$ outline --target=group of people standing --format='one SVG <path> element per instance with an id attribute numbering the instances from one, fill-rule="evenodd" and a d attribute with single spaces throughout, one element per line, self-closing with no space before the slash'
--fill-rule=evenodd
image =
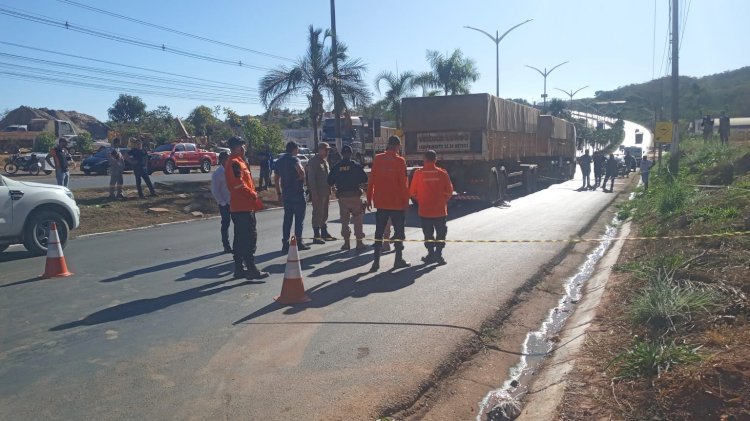
<path id="1" fill-rule="evenodd" d="M 394 269 L 412 266 L 403 258 L 406 212 L 411 197 L 419 204 L 419 211 L 428 254 L 421 260 L 427 264 L 446 264 L 442 252 L 447 234 L 447 204 L 454 190 L 446 171 L 436 166 L 436 153 L 428 150 L 424 156 L 424 167 L 416 170 L 410 185 L 408 180 L 406 162 L 400 154 L 401 142 L 397 135 L 389 138 L 387 150 L 375 157 L 369 178 L 360 164 L 352 160 L 352 149 L 347 144 L 342 147 L 341 160 L 331 167 L 327 159 L 332 147 L 324 142 L 319 143 L 316 154 L 304 168 L 298 157 L 299 145 L 293 141 L 286 144 L 285 152 L 274 164 L 274 181 L 277 194 L 284 207 L 281 252 L 289 251 L 292 225 L 299 250 L 307 250 L 311 247 L 302 241 L 305 213 L 308 200 L 305 194 L 306 183 L 312 208 L 313 244 L 323 244 L 327 241 L 338 240 L 327 230 L 328 211 L 332 190 L 338 200 L 343 241 L 342 250 L 350 250 L 352 246 L 350 222 L 354 225 L 355 250 L 359 254 L 367 249 L 364 239 L 363 220 L 366 210 L 376 209 L 375 215 L 376 225 L 373 263 L 369 271 L 377 273 L 385 246 L 392 241 L 395 249 Z M 224 251 L 233 253 L 235 264 L 234 276 L 250 279 L 261 279 L 269 276 L 254 265 L 257 237 L 255 213 L 262 208 L 245 156 L 245 143 L 241 138 L 235 137 L 228 142 L 232 155 L 220 154 L 220 167 L 212 176 L 212 191 L 219 205 L 222 217 L 221 230 Z M 229 247 L 228 230 L 230 219 L 234 226 L 234 244 Z M 393 227 L 394 237 L 385 236 L 388 225 Z"/>
<path id="2" fill-rule="evenodd" d="M 595 190 L 599 187 L 601 182 L 602 191 L 612 193 L 614 185 L 614 181 L 620 170 L 620 164 L 614 154 L 610 152 L 609 157 L 596 150 L 592 156 L 587 148 L 583 155 L 578 159 L 583 178 L 583 182 L 582 187 L 577 191 L 591 190 Z M 642 181 L 644 185 L 644 189 L 648 191 L 649 173 L 654 162 L 648 160 L 647 154 L 641 158 L 640 168 Z M 636 167 L 636 159 L 627 152 L 623 159 L 624 170 L 627 174 Z M 594 172 L 594 184 L 591 184 L 590 178 L 592 167 Z M 609 180 L 609 190 L 606 186 Z"/>

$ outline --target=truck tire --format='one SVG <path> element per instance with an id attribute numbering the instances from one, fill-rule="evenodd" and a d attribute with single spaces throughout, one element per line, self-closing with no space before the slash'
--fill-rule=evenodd
<path id="1" fill-rule="evenodd" d="M 170 160 L 165 161 L 164 171 L 163 169 L 164 174 L 169 175 L 174 174 L 175 169 L 176 169 L 174 161 Z"/>
<path id="2" fill-rule="evenodd" d="M 490 174 L 488 177 L 488 184 L 487 188 L 486 199 L 489 203 L 493 204 L 499 201 L 503 197 L 499 178 L 500 176 L 495 166 L 490 169 Z"/>
<path id="3" fill-rule="evenodd" d="M 203 161 L 202 159 L 200 170 L 203 173 L 209 173 L 211 170 L 211 164 L 210 160 L 206 159 L 204 159 Z"/>
<path id="4" fill-rule="evenodd" d="M 24 247 L 31 253 L 35 255 L 45 255 L 47 252 L 47 243 L 49 232 L 49 226 L 50 222 L 55 222 L 60 240 L 61 246 L 64 247 L 67 241 L 69 229 L 68 225 L 63 216 L 58 213 L 47 211 L 42 211 L 33 214 L 24 229 Z"/>

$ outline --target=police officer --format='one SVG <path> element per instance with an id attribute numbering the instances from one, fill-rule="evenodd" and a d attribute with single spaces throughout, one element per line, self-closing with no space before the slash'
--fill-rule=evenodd
<path id="1" fill-rule="evenodd" d="M 618 163 L 614 155 L 615 154 L 610 154 L 606 162 L 605 167 L 605 177 L 602 186 L 603 191 L 611 193 L 613 192 L 613 187 L 615 179 L 617 175 L 618 169 Z M 608 179 L 610 182 L 610 187 L 607 191 L 606 184 Z"/>
<path id="2" fill-rule="evenodd" d="M 363 227 L 363 216 L 364 210 L 361 196 L 363 192 L 361 186 L 367 183 L 368 179 L 367 175 L 359 164 L 351 160 L 352 148 L 346 144 L 342 148 L 342 160 L 333 166 L 327 180 L 329 186 L 335 186 L 339 205 L 340 216 L 342 227 L 341 232 L 344 242 L 340 250 L 349 250 L 351 246 L 350 242 L 351 230 L 349 226 L 350 219 L 353 223 L 356 242 L 356 252 L 360 253 L 367 249 L 363 241 L 364 236 Z"/>
<path id="3" fill-rule="evenodd" d="M 230 193 L 230 214 L 234 226 L 233 255 L 235 267 L 234 278 L 244 277 L 249 280 L 266 278 L 270 275 L 266 272 L 262 272 L 255 266 L 254 257 L 257 241 L 256 218 L 255 212 L 262 208 L 262 203 L 257 194 L 249 168 L 245 160 L 245 143 L 240 137 L 233 137 L 227 142 L 232 154 L 224 165 L 224 169 L 227 187 Z"/>
<path id="4" fill-rule="evenodd" d="M 391 136 L 388 141 L 388 145 L 385 152 L 377 155 L 374 159 L 368 185 L 367 200 L 367 209 L 376 208 L 375 256 L 370 272 L 376 272 L 379 268 L 383 236 L 387 222 L 391 220 L 394 230 L 394 238 L 401 241 L 395 242 L 396 255 L 393 269 L 404 268 L 412 266 L 403 259 L 403 254 L 405 234 L 405 211 L 408 205 L 409 197 L 406 162 L 398 153 L 402 143 L 398 136 Z"/>
<path id="5" fill-rule="evenodd" d="M 436 166 L 436 151 L 428 150 L 424 155 L 424 163 L 422 168 L 415 171 L 410 188 L 410 195 L 419 203 L 418 211 L 425 240 L 425 245 L 429 254 L 421 259 L 426 264 L 435 263 L 442 265 L 447 264 L 442 255 L 442 251 L 445 246 L 444 241 L 447 235 L 447 204 L 453 193 L 453 187 L 448 174 L 445 170 Z M 440 241 L 435 243 L 428 240 L 436 240 Z"/>
<path id="6" fill-rule="evenodd" d="M 330 173 L 330 167 L 327 159 L 330 148 L 329 144 L 325 142 L 320 142 L 317 147 L 317 152 L 315 156 L 308 161 L 306 174 L 308 189 L 310 193 L 313 211 L 312 212 L 312 225 L 314 233 L 314 237 L 313 244 L 325 244 L 325 241 L 332 241 L 336 239 L 327 231 L 328 211 L 329 207 L 331 188 L 327 181 Z"/>

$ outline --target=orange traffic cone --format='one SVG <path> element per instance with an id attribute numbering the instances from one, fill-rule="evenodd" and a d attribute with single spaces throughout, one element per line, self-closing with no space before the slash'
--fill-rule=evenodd
<path id="1" fill-rule="evenodd" d="M 301 274 L 301 268 L 298 251 L 296 238 L 292 237 L 290 244 L 281 293 L 281 294 L 273 299 L 276 301 L 285 305 L 303 303 L 312 301 L 306 293 Z"/>
<path id="2" fill-rule="evenodd" d="M 43 279 L 57 277 L 64 277 L 73 275 L 74 274 L 68 271 L 56 226 L 56 223 L 52 222 L 50 224 L 47 248 L 47 255 L 45 268 L 45 272 L 41 276 Z"/>

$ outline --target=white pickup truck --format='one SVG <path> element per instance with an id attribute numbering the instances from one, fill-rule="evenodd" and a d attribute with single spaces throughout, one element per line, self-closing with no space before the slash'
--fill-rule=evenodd
<path id="1" fill-rule="evenodd" d="M 14 180 L 0 175 L 0 253 L 13 244 L 23 244 L 28 251 L 37 255 L 46 254 L 50 223 L 56 223 L 61 243 L 63 248 L 68 238 L 68 233 L 79 226 L 80 216 L 80 211 L 74 199 L 73 193 L 67 188 L 60 186 Z"/>

